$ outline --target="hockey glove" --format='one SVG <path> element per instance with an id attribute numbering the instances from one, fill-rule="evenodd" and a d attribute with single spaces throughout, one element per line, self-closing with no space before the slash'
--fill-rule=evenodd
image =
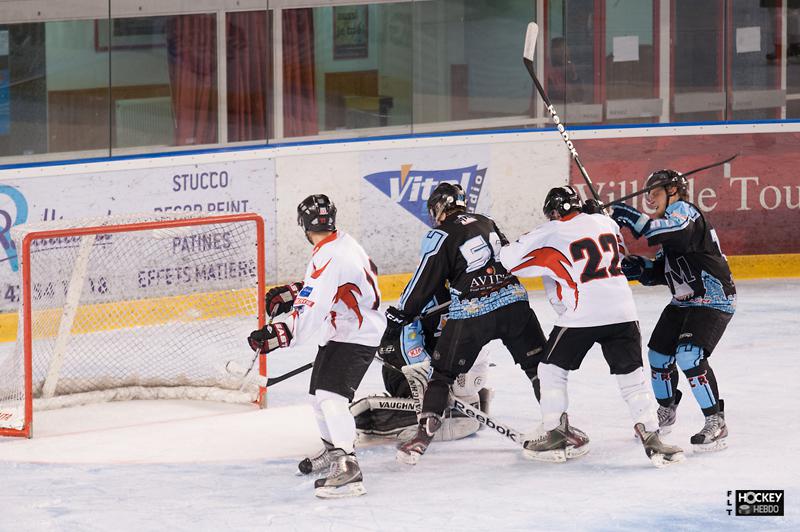
<path id="1" fill-rule="evenodd" d="M 412 321 L 404 312 L 391 305 L 386 311 L 387 325 L 386 334 L 389 334 L 399 336 L 402 327 L 406 325 Z"/>
<path id="2" fill-rule="evenodd" d="M 636 209 L 625 204 L 614 204 L 611 215 L 612 219 L 620 225 L 629 227 L 634 237 L 638 239 L 644 233 L 648 230 L 650 223 L 650 218 Z"/>
<path id="3" fill-rule="evenodd" d="M 603 205 L 596 199 L 591 198 L 584 201 L 582 208 L 582 212 L 588 214 L 604 214 Z"/>
<path id="4" fill-rule="evenodd" d="M 288 326 L 285 323 L 279 322 L 273 324 L 269 324 L 258 330 L 252 332 L 248 338 L 248 342 L 251 348 L 255 351 L 259 350 L 263 353 L 267 353 L 281 347 L 287 347 L 293 338 Z"/>
<path id="5" fill-rule="evenodd" d="M 630 281 L 639 280 L 643 274 L 646 267 L 646 258 L 636 255 L 630 255 L 623 258 L 621 262 L 621 269 L 626 278 Z"/>
<path id="6" fill-rule="evenodd" d="M 291 311 L 295 300 L 298 294 L 303 287 L 303 282 L 297 282 L 289 284 L 274 287 L 267 292 L 265 296 L 266 308 L 268 315 L 272 317 Z"/>
<path id="7" fill-rule="evenodd" d="M 621 264 L 622 271 L 628 280 L 638 280 L 639 283 L 646 286 L 652 286 L 660 284 L 666 284 L 666 281 L 659 282 L 654 261 L 645 257 L 634 255 L 630 255 L 623 258 Z"/>

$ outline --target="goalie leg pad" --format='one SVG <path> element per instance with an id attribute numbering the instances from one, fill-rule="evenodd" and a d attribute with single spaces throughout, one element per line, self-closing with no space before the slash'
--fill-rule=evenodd
<path id="1" fill-rule="evenodd" d="M 354 417 L 357 433 L 362 434 L 390 437 L 399 437 L 409 428 L 413 429 L 417 426 L 416 402 L 409 398 L 398 398 L 378 396 L 364 398 L 351 405 L 350 410 Z"/>

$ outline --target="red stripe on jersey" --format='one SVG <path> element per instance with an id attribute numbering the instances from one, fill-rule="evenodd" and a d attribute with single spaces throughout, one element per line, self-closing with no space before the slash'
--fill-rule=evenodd
<path id="1" fill-rule="evenodd" d="M 376 287 L 375 282 L 372 276 L 365 268 L 364 271 L 366 275 L 367 280 L 371 287 L 375 296 L 375 301 L 373 305 L 372 310 L 378 310 L 380 303 L 380 297 L 378 296 L 378 292 Z"/>
<path id="2" fill-rule="evenodd" d="M 330 235 L 326 237 L 315 245 L 312 251 L 312 256 L 316 254 L 319 249 L 326 244 L 338 238 L 338 232 L 334 231 Z"/>
<path id="3" fill-rule="evenodd" d="M 332 258 L 331 257 L 321 268 L 317 269 L 312 262 L 312 271 L 310 275 L 312 279 L 316 279 L 320 277 L 332 260 Z"/>
<path id="4" fill-rule="evenodd" d="M 557 249 L 550 247 L 546 247 L 533 250 L 526 255 L 527 260 L 511 269 L 510 273 L 514 273 L 522 269 L 533 266 L 537 266 L 546 268 L 553 272 L 556 276 L 564 281 L 575 292 L 575 308 L 577 308 L 579 295 L 577 283 L 572 278 L 567 268 L 571 266 L 571 262 Z M 557 286 L 557 294 L 560 300 L 561 295 L 560 285 Z"/>
<path id="5" fill-rule="evenodd" d="M 346 283 L 338 287 L 336 294 L 334 297 L 334 303 L 341 302 L 349 309 L 355 313 L 358 319 L 360 329 L 363 321 L 363 317 L 360 311 L 356 296 L 356 294 L 361 295 L 363 294 L 357 285 L 353 283 Z"/>

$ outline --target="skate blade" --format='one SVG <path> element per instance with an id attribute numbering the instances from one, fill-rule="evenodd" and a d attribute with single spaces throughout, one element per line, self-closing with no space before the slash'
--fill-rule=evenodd
<path id="1" fill-rule="evenodd" d="M 655 454 L 650 457 L 651 462 L 658 468 L 662 468 L 682 462 L 686 459 L 683 452 L 679 452 L 668 456 L 660 453 Z"/>
<path id="2" fill-rule="evenodd" d="M 408 465 L 416 465 L 419 460 L 421 455 L 415 452 L 407 453 L 399 450 L 396 454 L 396 461 Z"/>
<path id="3" fill-rule="evenodd" d="M 333 499 L 360 496 L 366 494 L 366 490 L 364 487 L 362 482 L 356 482 L 337 487 L 326 486 L 318 488 L 315 488 L 315 496 L 324 499 Z"/>
<path id="4" fill-rule="evenodd" d="M 728 446 L 726 439 L 717 440 L 717 441 L 705 444 L 692 444 L 695 452 L 712 452 L 721 451 L 727 448 Z"/>
<path id="5" fill-rule="evenodd" d="M 526 458 L 534 461 L 538 461 L 554 463 L 563 463 L 567 461 L 567 449 L 561 449 L 546 451 L 535 451 L 524 449 L 523 454 Z"/>
<path id="6" fill-rule="evenodd" d="M 573 446 L 567 446 L 566 451 L 566 459 L 572 459 L 577 458 L 583 456 L 589 452 L 589 447 L 588 443 L 577 447 Z"/>

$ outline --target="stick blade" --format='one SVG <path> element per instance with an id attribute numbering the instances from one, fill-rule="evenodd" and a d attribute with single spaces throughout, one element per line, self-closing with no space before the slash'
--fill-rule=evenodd
<path id="1" fill-rule="evenodd" d="M 523 52 L 523 58 L 532 62 L 534 58 L 535 47 L 538 38 L 539 28 L 535 22 L 530 22 L 527 27 L 524 47 Z"/>

